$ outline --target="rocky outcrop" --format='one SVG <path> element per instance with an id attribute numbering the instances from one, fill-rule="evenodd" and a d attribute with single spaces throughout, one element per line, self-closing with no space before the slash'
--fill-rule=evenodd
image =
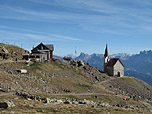
<path id="1" fill-rule="evenodd" d="M 6 54 L 10 53 L 9 52 L 5 47 L 2 47 L 2 52 L 4 52 Z"/>
<path id="2" fill-rule="evenodd" d="M 14 45 L 10 45 L 2 43 L 0 43 L 0 58 L 5 59 L 17 61 L 16 60 L 22 59 L 22 55 L 26 55 L 30 53 L 26 50 L 24 50 L 24 49 Z"/>
<path id="3" fill-rule="evenodd" d="M 88 65 L 90 64 L 86 64 L 81 60 L 73 60 L 73 62 L 72 60 L 70 64 L 81 71 L 85 72 L 84 73 L 83 75 L 84 77 L 88 77 L 94 82 L 92 83 L 97 82 L 104 81 L 105 79 L 104 80 L 105 75 L 104 77 L 105 74 L 100 72 L 98 69 L 98 68 Z"/>
<path id="4" fill-rule="evenodd" d="M 91 100 L 83 99 L 84 100 L 76 99 L 72 99 L 74 98 L 70 99 L 66 98 L 64 99 L 48 98 L 44 98 L 40 97 L 27 93 L 21 92 L 17 92 L 16 95 L 20 96 L 28 100 L 33 100 L 40 101 L 47 104 L 48 105 L 63 105 L 61 104 L 70 105 L 84 106 L 96 108 L 97 107 L 116 107 L 128 109 L 134 109 L 136 110 L 140 108 L 141 107 L 129 105 L 123 104 L 116 104 L 110 105 L 109 103 L 105 102 L 95 102 Z"/>
<path id="5" fill-rule="evenodd" d="M 80 106 L 82 106 L 86 105 L 84 106 L 95 107 L 93 108 L 98 107 L 119 107 L 129 109 L 136 109 L 136 110 L 140 108 L 137 106 L 128 105 L 124 104 L 116 104 L 110 105 L 109 103 L 105 102 L 95 102 L 91 100 L 83 99 L 84 100 L 74 99 L 67 99 L 69 98 L 64 99 L 48 98 L 44 98 L 37 96 L 27 93 L 23 92 L 16 92 L 16 95 L 20 96 L 28 100 L 33 100 L 40 101 L 47 104 L 52 105 L 59 105 L 64 104 L 68 105 L 68 104 Z"/>
<path id="6" fill-rule="evenodd" d="M 23 92 L 16 92 L 16 95 L 19 96 L 20 96 L 28 100 L 32 100 L 41 101 L 45 101 L 45 103 L 47 99 L 37 96 L 33 95 L 29 93 Z"/>
<path id="7" fill-rule="evenodd" d="M 82 60 L 72 60 L 70 63 L 74 66 L 78 67 L 82 67 L 86 65 L 85 64 Z"/>
<path id="8" fill-rule="evenodd" d="M 67 99 L 69 98 L 64 99 L 60 99 L 52 98 L 54 99 L 50 98 L 44 98 L 30 94 L 31 93 L 21 92 L 16 92 L 16 95 L 20 96 L 28 100 L 34 100 L 39 101 L 52 105 L 68 104 L 72 104 L 80 106 L 83 105 L 94 107 L 101 107 L 99 106 L 104 107 L 110 107 L 110 104 L 108 103 L 100 103 L 85 99 L 81 100 L 75 99 Z"/>

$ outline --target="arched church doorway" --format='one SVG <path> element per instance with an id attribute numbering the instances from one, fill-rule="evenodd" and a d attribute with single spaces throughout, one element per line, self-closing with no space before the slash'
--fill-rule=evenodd
<path id="1" fill-rule="evenodd" d="M 120 72 L 118 70 L 118 77 L 120 77 Z"/>

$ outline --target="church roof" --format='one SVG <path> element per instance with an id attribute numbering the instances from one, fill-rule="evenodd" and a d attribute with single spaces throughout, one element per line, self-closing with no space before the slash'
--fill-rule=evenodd
<path id="1" fill-rule="evenodd" d="M 107 66 L 112 67 L 115 65 L 117 61 L 121 61 L 120 62 L 122 65 L 123 67 L 124 65 L 119 58 L 111 58 L 107 65 Z"/>
<path id="2" fill-rule="evenodd" d="M 104 57 L 105 57 L 109 56 L 108 49 L 107 43 L 106 46 Z"/>

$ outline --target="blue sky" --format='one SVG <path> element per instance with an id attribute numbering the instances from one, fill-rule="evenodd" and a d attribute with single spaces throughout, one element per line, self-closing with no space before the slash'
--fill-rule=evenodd
<path id="1" fill-rule="evenodd" d="M 107 42 L 110 54 L 119 53 L 127 53 L 131 54 L 138 53 L 143 50 L 150 50 L 152 46 L 152 0 L 0 0 L 0 42 L 18 45 L 28 50 L 35 46 L 41 42 L 45 44 L 54 44 L 55 48 L 55 54 L 63 56 L 69 54 L 74 54 L 76 47 L 78 54 L 84 52 L 89 54 L 96 53 L 103 53 Z"/>

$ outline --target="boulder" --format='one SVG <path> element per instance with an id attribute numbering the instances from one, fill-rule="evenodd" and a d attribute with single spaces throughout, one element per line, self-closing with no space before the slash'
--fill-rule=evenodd
<path id="1" fill-rule="evenodd" d="M 56 104 L 63 104 L 63 101 L 60 99 L 56 101 Z"/>
<path id="2" fill-rule="evenodd" d="M 10 107 L 14 107 L 15 106 L 13 102 L 11 101 L 6 101 L 6 102 L 9 108 Z"/>
<path id="3" fill-rule="evenodd" d="M 100 106 L 105 107 L 110 107 L 109 103 L 101 103 Z"/>
<path id="4" fill-rule="evenodd" d="M 15 106 L 13 102 L 11 101 L 8 101 L 0 103 L 0 108 L 2 109 L 6 109 L 10 107 L 14 107 Z"/>
<path id="5" fill-rule="evenodd" d="M 27 72 L 27 70 L 25 69 L 19 69 L 16 71 L 22 74 L 26 74 Z"/>
<path id="6" fill-rule="evenodd" d="M 45 103 L 50 103 L 50 98 L 46 98 L 45 101 L 46 99 Z"/>
<path id="7" fill-rule="evenodd" d="M 79 104 L 78 101 L 72 101 L 72 104 L 74 104 L 78 105 Z"/>
<path id="8" fill-rule="evenodd" d="M 81 60 L 79 60 L 77 61 L 78 67 L 83 66 L 86 64 Z"/>
<path id="9" fill-rule="evenodd" d="M 8 104 L 5 102 L 1 103 L 0 104 L 0 109 L 7 109 L 8 108 Z"/>
<path id="10" fill-rule="evenodd" d="M 64 104 L 70 104 L 70 102 L 69 101 L 65 101 Z"/>
<path id="11" fill-rule="evenodd" d="M 7 49 L 4 47 L 3 46 L 2 51 L 7 54 L 9 53 Z"/>
<path id="12" fill-rule="evenodd" d="M 84 103 L 87 105 L 95 105 L 96 103 L 92 101 L 84 99 Z"/>

